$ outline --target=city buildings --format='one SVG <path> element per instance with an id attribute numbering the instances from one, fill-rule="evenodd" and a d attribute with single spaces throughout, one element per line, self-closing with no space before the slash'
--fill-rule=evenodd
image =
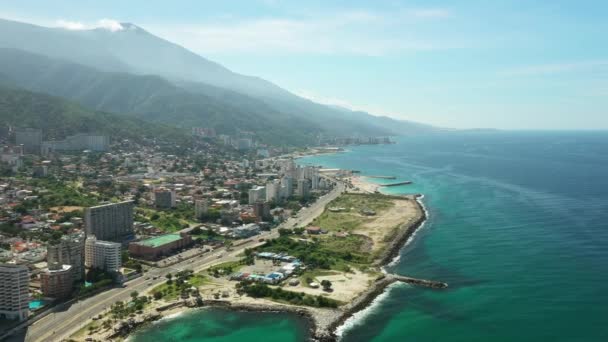
<path id="1" fill-rule="evenodd" d="M 310 181 L 307 179 L 299 179 L 298 182 L 297 192 L 297 196 L 301 198 L 308 198 L 310 194 Z"/>
<path id="2" fill-rule="evenodd" d="M 292 177 L 288 176 L 285 176 L 281 178 L 281 197 L 286 198 L 293 196 L 293 190 L 294 182 Z"/>
<path id="3" fill-rule="evenodd" d="M 155 205 L 157 208 L 166 209 L 174 208 L 176 205 L 176 194 L 174 190 L 166 189 L 158 189 L 154 191 Z"/>
<path id="4" fill-rule="evenodd" d="M 47 269 L 40 274 L 41 286 L 41 290 L 44 296 L 59 299 L 63 299 L 67 298 L 71 295 L 74 281 L 73 272 L 73 267 L 69 265 L 61 265 L 57 263 L 49 263 Z"/>
<path id="5" fill-rule="evenodd" d="M 195 201 L 195 217 L 196 219 L 200 219 L 205 215 L 208 213 L 209 205 L 209 201 L 206 199 L 200 199 Z"/>
<path id="6" fill-rule="evenodd" d="M 111 273 L 119 272 L 122 264 L 121 255 L 121 244 L 113 242 L 97 240 L 96 236 L 88 236 L 85 242 L 85 266 L 89 268 L 93 268 L 102 270 Z"/>
<path id="7" fill-rule="evenodd" d="M 0 267 L 0 318 L 15 319 L 21 321 L 27 319 L 29 312 L 29 295 L 28 291 L 29 277 L 29 271 L 27 267 L 20 265 L 1 264 Z"/>
<path id="8" fill-rule="evenodd" d="M 120 241 L 133 234 L 133 209 L 134 205 L 132 201 L 124 201 L 124 202 L 108 204 L 86 208 L 85 211 L 85 226 L 87 235 L 93 235 L 101 240 Z"/>
<path id="9" fill-rule="evenodd" d="M 58 244 L 49 244 L 47 247 L 47 261 L 49 265 L 53 264 L 64 265 L 71 265 L 74 281 L 79 281 L 84 279 L 84 273 L 85 239 L 84 234 L 70 234 L 62 237 Z"/>
<path id="10" fill-rule="evenodd" d="M 274 180 L 266 184 L 266 201 L 271 202 L 280 202 L 281 196 L 281 181 L 277 179 Z"/>
<path id="11" fill-rule="evenodd" d="M 193 240 L 189 234 L 181 233 L 179 234 L 168 234 L 137 242 L 131 242 L 129 245 L 129 251 L 130 255 L 144 259 L 151 260 L 155 260 L 165 255 L 168 255 L 178 250 L 182 249 L 191 245 Z"/>
<path id="12" fill-rule="evenodd" d="M 256 186 L 248 191 L 248 202 L 251 206 L 252 205 L 258 201 L 260 200 L 264 200 L 266 196 L 266 188 L 262 186 Z"/>
<path id="13" fill-rule="evenodd" d="M 81 133 L 76 135 L 68 136 L 64 140 L 50 141 L 46 141 L 42 142 L 42 153 L 46 155 L 53 152 L 60 151 L 69 151 L 88 150 L 100 152 L 103 151 L 108 151 L 110 138 L 104 135 L 98 135 Z"/>
<path id="14" fill-rule="evenodd" d="M 24 153 L 31 154 L 40 154 L 42 145 L 42 130 L 38 129 L 28 128 L 19 128 L 15 130 L 15 140 L 17 145 L 23 145 Z"/>
<path id="15" fill-rule="evenodd" d="M 259 202 L 254 203 L 253 207 L 254 211 L 254 215 L 259 219 L 257 220 L 265 220 L 269 218 L 270 218 L 270 206 L 269 202 L 261 201 L 257 201 Z"/>

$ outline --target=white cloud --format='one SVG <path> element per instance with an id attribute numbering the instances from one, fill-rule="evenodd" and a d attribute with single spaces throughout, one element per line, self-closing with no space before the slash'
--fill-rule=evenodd
<path id="1" fill-rule="evenodd" d="M 80 22 L 62 20 L 58 20 L 56 23 L 57 26 L 68 30 L 84 30 L 86 29 L 86 25 Z"/>
<path id="2" fill-rule="evenodd" d="M 118 21 L 110 19 L 102 19 L 98 21 L 98 28 L 103 28 L 109 30 L 113 32 L 118 31 L 120 31 L 124 29 L 122 25 Z"/>
<path id="3" fill-rule="evenodd" d="M 57 20 L 55 23 L 57 27 L 63 28 L 69 30 L 86 30 L 98 28 L 102 28 L 114 32 L 119 31 L 124 29 L 120 22 L 112 19 L 103 18 L 93 23 L 85 23 L 77 21 L 61 20 Z"/>

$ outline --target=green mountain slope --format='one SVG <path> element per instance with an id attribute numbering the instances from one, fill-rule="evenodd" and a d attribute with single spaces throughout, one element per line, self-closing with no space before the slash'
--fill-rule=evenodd
<path id="1" fill-rule="evenodd" d="M 75 101 L 89 108 L 117 113 L 127 113 L 146 120 L 165 123 L 184 128 L 189 128 L 195 126 L 212 127 L 221 133 L 234 134 L 239 130 L 256 132 L 261 141 L 278 145 L 284 144 L 299 145 L 311 143 L 314 137 L 321 129 L 317 126 L 297 117 L 280 113 L 261 101 L 227 90 L 210 86 L 204 86 L 211 96 L 199 92 L 187 91 L 157 76 L 144 76 L 114 72 L 102 72 L 90 67 L 13 49 L 0 49 L 0 71 L 18 86 L 29 90 L 48 93 Z"/>
<path id="2" fill-rule="evenodd" d="M 147 138 L 151 139 L 155 138 L 170 141 L 179 144 L 187 144 L 189 140 L 188 134 L 183 130 L 163 125 L 145 122 L 140 119 L 102 112 L 89 110 L 60 98 L 15 88 L 0 86 L 0 122 L 4 125 L 20 127 L 42 128 L 46 139 L 61 139 L 77 133 L 98 133 L 110 135 L 114 139 L 130 139 L 136 141 L 142 141 Z"/>
<path id="3" fill-rule="evenodd" d="M 242 94 L 263 103 L 273 111 L 287 116 L 286 120 L 301 119 L 295 126 L 302 126 L 303 121 L 320 128 L 329 135 L 396 135 L 432 131 L 433 127 L 395 119 L 378 117 L 365 112 L 353 112 L 315 103 L 297 96 L 263 79 L 235 73 L 217 63 L 208 60 L 180 46 L 156 36 L 133 24 L 122 23 L 122 30 L 110 31 L 103 29 L 72 31 L 36 26 L 12 21 L 0 20 L 0 47 L 9 47 L 61 58 L 103 70 L 127 71 L 133 73 L 158 75 L 191 92 L 207 96 L 221 102 L 234 103 L 232 99 L 225 99 L 216 96 L 219 88 Z M 180 118 L 166 118 L 176 122 Z M 279 115 L 271 115 L 275 119 L 279 120 Z M 56 41 L 59 47 L 49 43 Z M 83 49 L 86 53 L 83 57 Z"/>

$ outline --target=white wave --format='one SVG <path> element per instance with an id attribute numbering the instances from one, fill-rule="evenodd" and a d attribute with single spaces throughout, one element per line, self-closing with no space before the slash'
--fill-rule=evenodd
<path id="1" fill-rule="evenodd" d="M 412 242 L 419 231 L 424 228 L 429 218 L 429 213 L 422 200 L 424 198 L 424 194 L 416 198 L 416 200 L 421 206 L 425 214 L 426 219 L 422 222 L 420 226 L 414 231 L 410 237 L 409 237 L 401 248 L 401 250 Z M 401 253 L 400 253 L 392 259 L 388 264 L 381 268 L 381 273 L 387 274 L 386 267 L 391 267 L 397 265 L 401 259 Z"/>
<path id="2" fill-rule="evenodd" d="M 386 267 L 391 267 L 397 265 L 401 259 L 401 255 L 399 254 L 393 258 L 386 266 L 382 268 L 383 273 L 386 273 L 385 268 Z"/>
<path id="3" fill-rule="evenodd" d="M 383 301 L 390 296 L 390 293 L 392 289 L 398 286 L 410 286 L 401 282 L 395 282 L 387 287 L 382 294 L 378 296 L 366 307 L 362 310 L 355 313 L 350 317 L 340 326 L 336 328 L 336 335 L 339 341 L 341 340 L 345 332 L 361 324 L 372 314 L 378 310 Z"/>

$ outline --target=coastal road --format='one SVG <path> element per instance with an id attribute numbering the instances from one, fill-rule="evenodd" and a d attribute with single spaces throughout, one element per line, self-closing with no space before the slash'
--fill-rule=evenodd
<path id="1" fill-rule="evenodd" d="M 211 253 L 183 261 L 166 268 L 153 268 L 140 277 L 125 283 L 125 287 L 111 289 L 89 298 L 76 302 L 63 311 L 52 313 L 29 326 L 25 341 L 59 341 L 67 338 L 85 326 L 90 320 L 106 310 L 115 302 L 129 300 L 131 292 L 136 291 L 141 294 L 146 292 L 165 281 L 165 275 L 187 269 L 191 269 L 198 272 L 217 264 L 232 261 L 238 260 L 245 249 L 260 246 L 265 242 L 259 242 L 259 238 L 270 239 L 278 237 L 278 228 L 270 232 L 266 232 L 259 236 L 250 239 L 227 252 L 224 248 L 220 248 Z M 303 227 L 309 224 L 324 211 L 325 206 L 343 192 L 346 187 L 339 181 L 332 191 L 320 198 L 308 207 L 301 209 L 296 216 L 285 221 L 279 228 L 286 228 Z M 155 281 L 153 277 L 158 277 Z"/>

